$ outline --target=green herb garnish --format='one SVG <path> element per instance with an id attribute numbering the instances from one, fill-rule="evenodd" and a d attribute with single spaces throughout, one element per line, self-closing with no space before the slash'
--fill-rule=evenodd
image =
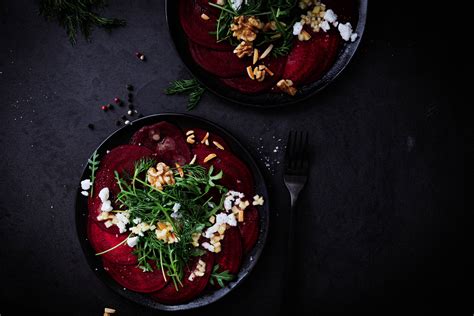
<path id="1" fill-rule="evenodd" d="M 218 264 L 213 267 L 213 268 L 210 280 L 211 285 L 215 285 L 215 282 L 217 282 L 221 288 L 225 286 L 224 282 L 226 282 L 231 281 L 234 277 L 234 275 L 230 274 L 228 270 L 222 271 L 223 272 L 218 272 L 219 268 Z"/>
<path id="2" fill-rule="evenodd" d="M 100 162 L 98 159 L 99 156 L 96 149 L 96 151 L 94 151 L 92 155 L 88 160 L 88 168 L 91 172 L 91 189 L 90 196 L 93 196 L 93 191 L 95 178 L 95 174 L 99 166 Z"/>
<path id="3" fill-rule="evenodd" d="M 170 223 L 173 228 L 173 232 L 177 238 L 177 242 L 169 243 L 157 238 L 155 230 L 147 230 L 139 238 L 133 253 L 137 256 L 139 267 L 145 271 L 152 271 L 157 267 L 161 270 L 165 278 L 171 278 L 177 290 L 182 283 L 186 266 L 192 256 L 200 256 L 204 254 L 204 250 L 192 246 L 193 234 L 201 234 L 206 227 L 210 226 L 209 217 L 216 214 L 219 210 L 223 209 L 223 203 L 227 189 L 214 182 L 222 178 L 222 172 L 215 175 L 212 167 L 207 171 L 204 167 L 197 165 L 186 165 L 181 167 L 184 172 L 184 177 L 179 177 L 179 172 L 176 168 L 172 169 L 175 181 L 175 185 L 167 185 L 160 191 L 148 183 L 146 179 L 146 171 L 157 163 L 153 160 L 143 159 L 136 162 L 133 174 L 121 176 L 116 172 L 116 180 L 121 192 L 117 196 L 116 201 L 121 209 L 128 210 L 130 222 L 140 217 L 142 223 L 156 226 L 160 223 Z M 210 203 L 217 192 L 221 197 L 218 203 Z M 173 211 L 174 206 L 178 203 L 180 207 L 178 212 Z M 213 195 L 209 194 L 212 188 Z"/>
<path id="4" fill-rule="evenodd" d="M 72 45 L 76 43 L 77 33 L 80 31 L 87 40 L 90 38 L 93 26 L 101 27 L 109 30 L 113 28 L 126 25 L 125 20 L 114 18 L 106 18 L 99 15 L 95 10 L 104 8 L 107 4 L 107 0 L 41 0 L 40 3 L 39 13 L 49 21 L 57 21 L 66 31 L 67 35 Z"/>
<path id="5" fill-rule="evenodd" d="M 202 96 L 206 89 L 194 78 L 190 79 L 176 80 L 171 82 L 169 87 L 164 91 L 166 95 L 185 94 L 189 94 L 187 109 L 189 111 L 195 108 L 199 102 Z"/>

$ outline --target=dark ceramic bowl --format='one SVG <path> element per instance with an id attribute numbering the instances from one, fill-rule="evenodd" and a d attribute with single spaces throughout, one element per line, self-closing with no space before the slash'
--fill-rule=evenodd
<path id="1" fill-rule="evenodd" d="M 354 28 L 354 32 L 358 33 L 358 39 L 354 42 L 347 42 L 343 44 L 333 65 L 320 79 L 299 89 L 299 93 L 293 97 L 285 94 L 268 92 L 254 95 L 243 94 L 223 84 L 212 75 L 199 67 L 194 61 L 187 46 L 187 39 L 179 21 L 178 4 L 178 0 L 167 0 L 165 3 L 165 8 L 169 32 L 177 52 L 185 65 L 194 77 L 198 80 L 210 91 L 220 97 L 229 101 L 243 105 L 265 108 L 295 104 L 307 99 L 320 91 L 330 83 L 343 71 L 350 61 L 355 53 L 362 38 L 366 22 L 367 6 L 368 0 L 355 0 L 355 4 L 350 0 L 339 0 L 338 5 L 347 3 L 348 6 L 355 6 L 350 9 Z"/>
<path id="2" fill-rule="evenodd" d="M 79 182 L 76 197 L 76 226 L 79 239 L 85 255 L 90 266 L 94 273 L 113 290 L 127 299 L 154 309 L 163 310 L 183 310 L 196 308 L 213 303 L 229 293 L 247 277 L 256 264 L 262 252 L 267 236 L 269 221 L 269 210 L 267 189 L 264 178 L 255 161 L 242 144 L 235 138 L 221 127 L 209 121 L 196 117 L 184 114 L 164 113 L 145 117 L 134 121 L 132 125 L 125 126 L 112 134 L 97 148 L 99 159 L 105 155 L 106 151 L 120 145 L 128 143 L 133 133 L 142 127 L 162 121 L 170 122 L 182 128 L 201 128 L 222 137 L 229 146 L 234 154 L 247 164 L 254 176 L 256 192 L 264 197 L 266 202 L 263 207 L 259 207 L 260 223 L 260 228 L 258 240 L 251 252 L 243 259 L 240 271 L 234 280 L 225 287 L 218 290 L 207 290 L 195 299 L 187 303 L 175 305 L 165 305 L 157 302 L 148 295 L 135 292 L 125 289 L 117 283 L 104 271 L 101 258 L 96 255 L 87 238 L 87 198 L 81 195 Z M 86 165 L 80 180 L 91 177 Z"/>

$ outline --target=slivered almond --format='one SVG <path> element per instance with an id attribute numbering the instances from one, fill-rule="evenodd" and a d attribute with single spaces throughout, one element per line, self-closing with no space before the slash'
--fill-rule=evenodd
<path id="1" fill-rule="evenodd" d="M 240 210 L 239 209 L 238 216 L 238 222 L 243 222 L 244 220 L 244 211 Z"/>
<path id="2" fill-rule="evenodd" d="M 205 163 L 215 158 L 217 155 L 213 153 L 210 154 L 204 158 L 203 162 Z"/>
<path id="3" fill-rule="evenodd" d="M 246 67 L 247 73 L 251 80 L 254 80 L 255 78 L 253 71 L 252 66 L 248 66 L 247 69 Z"/>
<path id="4" fill-rule="evenodd" d="M 270 76 L 274 76 L 274 73 L 266 66 L 264 66 L 266 71 Z"/>
<path id="5" fill-rule="evenodd" d="M 258 49 L 255 48 L 254 50 L 253 59 L 253 64 L 255 65 L 259 58 L 259 54 Z"/>
<path id="6" fill-rule="evenodd" d="M 209 16 L 203 13 L 201 15 L 201 19 L 205 20 L 209 20 Z"/>
<path id="7" fill-rule="evenodd" d="M 186 136 L 188 136 L 192 134 L 194 134 L 194 130 L 189 130 L 186 132 Z"/>
<path id="8" fill-rule="evenodd" d="M 197 156 L 196 154 L 195 154 L 192 159 L 189 163 L 191 165 L 195 163 Z"/>
<path id="9" fill-rule="evenodd" d="M 272 50 L 274 46 L 273 44 L 270 44 L 267 48 L 261 55 L 259 59 L 260 59 L 260 60 L 265 58 Z"/>
<path id="10" fill-rule="evenodd" d="M 195 143 L 194 134 L 190 135 L 189 135 L 186 140 L 188 142 L 186 143 L 193 144 Z"/>
<path id="11" fill-rule="evenodd" d="M 116 312 L 116 310 L 111 308 L 107 308 L 107 306 L 104 310 L 104 313 L 107 313 L 112 314 Z"/>
<path id="12" fill-rule="evenodd" d="M 259 65 L 258 68 L 259 66 L 259 70 L 265 70 L 265 66 L 263 65 Z"/>
<path id="13" fill-rule="evenodd" d="M 264 70 L 262 71 L 261 72 L 261 77 L 257 80 L 260 82 L 261 82 L 265 79 L 265 75 L 266 71 Z"/>
<path id="14" fill-rule="evenodd" d="M 181 178 L 185 177 L 184 176 L 184 172 L 180 165 L 177 163 L 175 163 L 176 167 Z"/>
<path id="15" fill-rule="evenodd" d="M 224 148 L 221 144 L 216 141 L 213 141 L 213 144 L 218 148 L 222 150 L 224 150 Z"/>
<path id="16" fill-rule="evenodd" d="M 206 140 L 207 142 L 209 136 L 209 132 L 206 132 L 206 133 L 202 140 L 201 141 L 202 144 L 206 143 Z M 205 145 L 208 145 L 208 141 L 207 144 Z"/>

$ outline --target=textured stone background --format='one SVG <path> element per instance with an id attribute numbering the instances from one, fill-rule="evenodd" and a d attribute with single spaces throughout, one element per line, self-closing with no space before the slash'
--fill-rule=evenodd
<path id="1" fill-rule="evenodd" d="M 458 120 L 457 100 L 450 85 L 444 45 L 438 45 L 439 34 L 414 27 L 421 17 L 432 16 L 424 9 L 404 10 L 401 22 L 399 10 L 392 10 L 388 4 L 372 1 L 369 5 L 369 18 L 365 35 L 354 59 L 341 76 L 321 93 L 301 105 L 271 110 L 257 110 L 226 103 L 208 93 L 193 114 L 217 122 L 239 138 L 260 162 L 270 185 L 272 213 L 269 241 L 260 262 L 248 280 L 222 301 L 194 313 L 204 315 L 277 314 L 289 200 L 282 181 L 282 145 L 290 128 L 310 130 L 313 158 L 310 179 L 299 206 L 297 268 L 294 272 L 297 285 L 294 290 L 299 298 L 294 305 L 321 314 L 373 311 L 385 314 L 395 311 L 433 310 L 458 307 L 466 302 L 461 286 L 465 279 L 463 254 L 460 237 L 464 191 L 463 135 Z M 113 306 L 123 315 L 149 315 L 153 312 L 124 300 L 106 287 L 88 267 L 77 239 L 74 221 L 74 196 L 84 163 L 100 142 L 117 128 L 114 123 L 120 111 L 104 113 L 97 107 L 118 95 L 124 97 L 126 83 L 136 86 L 136 105 L 141 113 L 185 112 L 185 98 L 167 97 L 161 93 L 171 79 L 187 77 L 187 73 L 172 47 L 166 26 L 163 1 L 113 1 L 106 15 L 124 17 L 129 26 L 109 33 L 95 29 L 91 44 L 81 40 L 74 47 L 69 44 L 62 29 L 38 16 L 36 3 L 19 0 L 0 3 L 0 94 L 1 98 L 0 159 L 0 315 L 15 315 L 28 310 L 73 315 L 101 315 L 104 306 Z M 138 50 L 144 51 L 148 59 L 144 64 L 133 55 Z M 96 127 L 93 132 L 86 127 L 91 121 Z"/>

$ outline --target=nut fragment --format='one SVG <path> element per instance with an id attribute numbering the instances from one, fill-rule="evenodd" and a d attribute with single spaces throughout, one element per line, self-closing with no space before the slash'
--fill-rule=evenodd
<path id="1" fill-rule="evenodd" d="M 194 134 L 192 134 L 188 136 L 186 140 L 188 142 L 186 143 L 193 144 L 195 143 L 195 138 Z"/>
<path id="2" fill-rule="evenodd" d="M 216 141 L 213 141 L 213 144 L 218 148 L 222 150 L 224 150 L 224 148 L 221 144 Z"/>
<path id="3" fill-rule="evenodd" d="M 112 314 L 116 312 L 116 310 L 111 308 L 106 307 L 104 310 L 104 313 L 107 313 Z"/>
<path id="4" fill-rule="evenodd" d="M 253 57 L 253 64 L 255 65 L 259 58 L 259 53 L 258 49 L 255 48 L 254 50 Z"/>
<path id="5" fill-rule="evenodd" d="M 205 163 L 215 158 L 217 155 L 213 153 L 210 154 L 204 158 L 203 162 Z"/>
<path id="6" fill-rule="evenodd" d="M 266 71 L 270 76 L 274 76 L 274 74 L 267 66 L 263 66 L 266 68 L 264 68 Z"/>
<path id="7" fill-rule="evenodd" d="M 209 132 L 206 132 L 206 133 L 202 140 L 201 141 L 202 144 L 206 143 L 204 144 L 209 145 L 208 140 L 209 136 Z"/>
<path id="8" fill-rule="evenodd" d="M 201 14 L 201 19 L 205 20 L 209 20 L 209 16 L 204 13 Z"/>
<path id="9" fill-rule="evenodd" d="M 267 48 L 262 54 L 259 59 L 260 59 L 260 60 L 265 58 L 272 50 L 274 46 L 273 44 L 270 44 Z"/>
<path id="10" fill-rule="evenodd" d="M 242 41 L 234 50 L 233 53 L 237 55 L 238 58 L 242 58 L 245 56 L 251 56 L 253 52 L 253 43 L 251 42 Z"/>
<path id="11" fill-rule="evenodd" d="M 197 158 L 197 155 L 195 154 L 192 159 L 189 163 L 190 165 L 194 164 Z"/>
<path id="12" fill-rule="evenodd" d="M 276 22 L 274 21 L 270 21 L 272 22 L 267 22 L 263 28 L 263 32 L 275 31 L 277 29 L 276 24 Z"/>
<path id="13" fill-rule="evenodd" d="M 253 205 L 262 205 L 264 204 L 264 200 L 262 196 L 256 195 L 253 198 L 254 200 L 252 204 Z"/>
<path id="14" fill-rule="evenodd" d="M 302 30 L 300 34 L 298 34 L 298 40 L 301 41 L 309 41 L 307 40 L 311 39 L 311 35 L 307 32 L 308 31 Z"/>
<path id="15" fill-rule="evenodd" d="M 293 84 L 292 80 L 286 79 L 282 79 L 277 83 L 277 87 L 282 91 L 292 96 L 294 96 L 297 92 L 297 90 L 294 86 L 293 88 Z"/>
<path id="16" fill-rule="evenodd" d="M 175 180 L 173 174 L 169 167 L 165 163 L 161 162 L 157 164 L 156 169 L 153 167 L 149 168 L 147 172 L 147 181 L 154 187 L 159 190 L 162 190 L 164 185 L 175 185 Z"/>
<path id="17" fill-rule="evenodd" d="M 251 42 L 255 40 L 258 32 L 263 29 L 264 25 L 259 19 L 254 16 L 238 16 L 233 19 L 233 23 L 231 24 L 230 29 L 233 33 L 233 36 L 240 40 Z"/>
<path id="18" fill-rule="evenodd" d="M 186 136 L 188 136 L 192 134 L 194 134 L 194 130 L 189 130 L 186 132 Z"/>
<path id="19" fill-rule="evenodd" d="M 244 211 L 240 210 L 238 212 L 238 222 L 243 222 L 244 220 Z"/>
<path id="20" fill-rule="evenodd" d="M 184 176 L 184 172 L 180 165 L 177 163 L 175 163 L 175 165 L 181 178 L 185 177 Z"/>
<path id="21" fill-rule="evenodd" d="M 255 78 L 253 71 L 253 70 L 252 66 L 249 66 L 246 68 L 247 72 L 247 73 L 251 80 L 254 80 Z"/>

